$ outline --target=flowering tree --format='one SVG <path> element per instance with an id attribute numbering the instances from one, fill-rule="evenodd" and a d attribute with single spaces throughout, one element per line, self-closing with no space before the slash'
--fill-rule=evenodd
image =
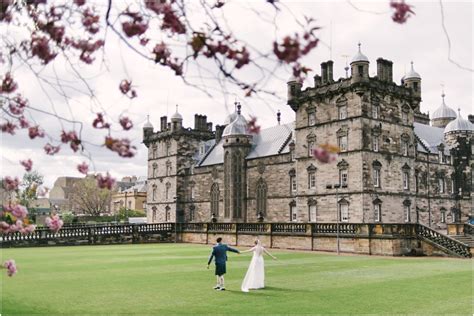
<path id="1" fill-rule="evenodd" d="M 263 50 L 236 36 L 227 22 L 223 11 L 230 3 L 223 0 L 137 0 L 133 1 L 49 0 L 0 0 L 0 27 L 8 31 L 2 37 L 0 49 L 0 102 L 2 113 L 0 128 L 4 135 L 8 134 L 13 137 L 21 130 L 26 130 L 31 140 L 42 140 L 45 155 L 54 155 L 68 147 L 74 153 L 86 156 L 88 160 L 75 167 L 80 173 L 87 174 L 93 161 L 87 147 L 98 146 L 116 153 L 119 157 L 130 158 L 136 154 L 136 147 L 129 138 L 118 135 L 134 128 L 134 122 L 124 114 L 113 118 L 101 104 L 90 84 L 88 69 L 99 63 L 105 66 L 109 57 L 105 49 L 109 41 L 118 41 L 136 55 L 153 64 L 160 65 L 164 71 L 171 72 L 188 85 L 210 95 L 213 90 L 202 81 L 203 76 L 212 76 L 217 82 L 221 90 L 230 85 L 240 90 L 244 96 L 265 95 L 275 96 L 275 92 L 267 87 L 268 77 L 272 77 L 277 69 L 286 68 L 298 79 L 303 80 L 310 70 L 301 60 L 316 49 L 320 41 L 318 35 L 319 26 L 312 17 L 296 17 L 286 5 L 274 0 L 267 0 L 265 12 L 257 12 L 249 8 L 249 14 L 255 14 L 264 20 L 263 13 L 272 17 L 268 22 L 277 28 L 280 16 L 286 12 L 293 16 L 298 29 L 284 35 L 270 34 Z M 70 107 L 69 100 L 72 95 L 78 94 L 87 96 L 91 103 L 89 110 L 95 115 L 92 120 L 86 121 L 60 115 L 55 109 L 55 104 L 49 95 L 52 91 L 64 98 L 63 106 Z M 37 79 L 44 93 L 52 104 L 52 110 L 25 97 L 26 86 L 19 84 L 19 72 L 28 73 Z M 116 92 L 131 100 L 139 99 L 140 91 L 133 85 L 133 80 L 125 72 L 116 84 Z M 394 12 L 392 19 L 397 23 L 404 23 L 413 12 L 410 6 L 403 1 L 390 0 L 388 4 Z M 35 122 L 36 115 L 45 115 L 55 117 L 61 126 L 60 130 L 52 130 Z M 328 146 L 315 153 L 315 158 L 323 162 L 330 162 L 337 150 Z M 102 132 L 103 138 L 99 144 L 84 138 L 83 132 L 86 127 Z M 100 188 L 111 188 L 114 182 L 110 174 L 98 174 L 95 181 Z M 17 178 L 5 177 L 3 183 L 6 191 L 17 190 L 20 182 Z M 66 80 L 57 75 L 56 69 L 61 67 L 73 74 L 73 80 Z M 254 117 L 249 124 L 249 132 L 257 133 L 261 130 Z M 29 159 L 20 162 L 28 173 L 34 162 Z M 246 71 L 257 72 L 259 76 L 246 76 Z"/>

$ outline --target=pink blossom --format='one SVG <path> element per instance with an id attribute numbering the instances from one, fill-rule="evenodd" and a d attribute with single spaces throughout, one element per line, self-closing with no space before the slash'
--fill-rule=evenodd
<path id="1" fill-rule="evenodd" d="M 20 124 L 20 127 L 23 128 L 29 128 L 30 126 L 29 122 L 28 122 L 24 116 L 21 116 L 18 120 Z"/>
<path id="2" fill-rule="evenodd" d="M 17 269 L 15 261 L 12 259 L 8 259 L 10 260 L 5 261 L 3 265 L 4 268 L 7 269 L 7 275 L 10 277 L 17 273 Z"/>
<path id="3" fill-rule="evenodd" d="M 94 34 L 98 32 L 99 30 L 99 24 L 100 16 L 93 13 L 91 9 L 87 8 L 87 9 L 83 11 L 83 14 L 82 23 L 85 28 L 89 33 Z"/>
<path id="4" fill-rule="evenodd" d="M 17 127 L 16 125 L 9 121 L 8 121 L 5 123 L 0 125 L 0 127 L 3 133 L 8 133 L 12 135 L 15 135 L 15 130 Z"/>
<path id="5" fill-rule="evenodd" d="M 34 232 L 36 228 L 36 225 L 32 224 L 28 225 L 27 225 L 20 230 L 21 233 L 24 234 L 30 234 Z"/>
<path id="6" fill-rule="evenodd" d="M 85 4 L 86 0 L 74 0 L 74 2 L 77 6 L 81 6 Z"/>
<path id="7" fill-rule="evenodd" d="M 136 97 L 137 95 L 136 91 L 133 88 L 132 90 L 132 85 L 131 81 L 127 80 L 122 80 L 119 86 L 120 91 L 125 95 L 132 99 Z"/>
<path id="8" fill-rule="evenodd" d="M 61 136 L 61 140 L 63 143 L 67 143 L 70 142 L 70 146 L 73 151 L 76 152 L 81 144 L 81 141 L 74 130 L 69 132 L 62 131 Z"/>
<path id="9" fill-rule="evenodd" d="M 4 221 L 0 221 L 0 233 L 8 233 L 9 231 L 10 225 L 6 222 Z"/>
<path id="10" fill-rule="evenodd" d="M 260 132 L 261 126 L 260 126 L 256 124 L 257 118 L 255 117 L 251 117 L 251 120 L 248 122 L 247 127 L 247 131 L 252 134 L 259 134 Z"/>
<path id="11" fill-rule="evenodd" d="M 119 122 L 124 130 L 130 130 L 133 126 L 133 124 L 131 120 L 127 117 L 122 117 Z"/>
<path id="12" fill-rule="evenodd" d="M 45 219 L 45 223 L 52 232 L 56 233 L 61 229 L 63 225 L 63 221 L 59 218 L 59 215 L 55 214 L 57 215 L 52 215 L 52 216 Z"/>
<path id="13" fill-rule="evenodd" d="M 5 94 L 11 93 L 15 91 L 18 87 L 18 85 L 13 79 L 10 72 L 7 72 L 4 77 L 2 83 L 0 87 L 0 93 Z"/>
<path id="14" fill-rule="evenodd" d="M 406 22 L 409 17 L 411 16 L 410 13 L 415 14 L 412 10 L 412 6 L 407 4 L 406 4 L 404 0 L 399 1 L 393 0 L 391 0 L 390 5 L 390 7 L 394 9 L 395 11 L 392 16 L 392 19 L 394 22 L 402 24 Z"/>
<path id="15" fill-rule="evenodd" d="M 113 138 L 110 136 L 106 136 L 105 141 L 105 146 L 111 150 L 118 153 L 120 157 L 132 158 L 135 154 L 136 147 L 130 145 L 130 140 L 126 139 L 119 139 Z"/>
<path id="16" fill-rule="evenodd" d="M 329 163 L 335 161 L 337 158 L 337 154 L 332 152 L 329 150 L 325 148 L 321 147 L 314 149 L 312 153 L 313 157 L 322 163 Z"/>
<path id="17" fill-rule="evenodd" d="M 28 101 L 27 100 L 22 98 L 21 95 L 17 95 L 16 97 L 12 99 L 12 100 L 9 104 L 9 108 L 11 113 L 15 115 L 19 115 L 23 114 L 24 110 L 24 109 L 27 105 Z"/>
<path id="18" fill-rule="evenodd" d="M 28 131 L 29 132 L 29 136 L 32 140 L 33 139 L 37 137 L 41 137 L 40 138 L 44 137 L 45 133 L 44 132 L 39 126 L 32 126 L 34 127 L 30 127 Z"/>
<path id="19" fill-rule="evenodd" d="M 53 155 L 59 152 L 60 150 L 60 146 L 54 146 L 49 143 L 47 143 L 44 147 L 45 152 L 49 155 Z"/>
<path id="20" fill-rule="evenodd" d="M 87 174 L 89 170 L 89 166 L 85 163 L 87 162 L 83 162 L 83 163 L 78 165 L 77 168 L 80 173 L 87 175 Z"/>
<path id="21" fill-rule="evenodd" d="M 6 191 L 14 191 L 18 190 L 20 183 L 19 179 L 16 176 L 14 179 L 8 176 L 3 179 L 3 186 Z"/>
<path id="22" fill-rule="evenodd" d="M 94 128 L 102 129 L 103 128 L 110 128 L 110 124 L 109 123 L 105 123 L 104 118 L 102 113 L 97 113 L 97 117 L 94 119 L 93 124 L 92 124 Z"/>
<path id="23" fill-rule="evenodd" d="M 33 169 L 32 168 L 33 163 L 31 159 L 26 160 L 20 161 L 20 164 L 26 168 L 24 169 L 28 172 L 29 172 Z"/>
<path id="24" fill-rule="evenodd" d="M 38 58 L 42 60 L 43 64 L 47 64 L 54 59 L 57 55 L 57 53 L 53 53 L 49 45 L 49 41 L 47 37 L 45 36 L 38 36 L 37 34 L 33 34 L 30 44 L 31 46 L 31 52 L 33 56 L 37 56 Z"/>
<path id="25" fill-rule="evenodd" d="M 23 219 L 27 217 L 28 213 L 28 212 L 27 208 L 22 205 L 20 205 L 18 204 L 11 208 L 11 212 L 13 216 L 14 216 L 18 219 Z"/>
<path id="26" fill-rule="evenodd" d="M 109 173 L 108 173 L 104 176 L 101 175 L 103 174 L 98 174 L 96 178 L 97 178 L 97 184 L 99 188 L 108 188 L 110 191 L 115 183 L 115 179 L 111 177 Z"/>
<path id="27" fill-rule="evenodd" d="M 49 188 L 42 186 L 41 186 L 37 188 L 37 194 L 39 197 L 43 197 L 48 193 L 49 189 Z"/>

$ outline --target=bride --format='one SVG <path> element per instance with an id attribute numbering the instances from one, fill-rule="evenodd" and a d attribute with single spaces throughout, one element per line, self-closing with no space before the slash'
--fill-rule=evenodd
<path id="1" fill-rule="evenodd" d="M 250 264 L 244 279 L 242 283 L 241 289 L 243 292 L 247 292 L 251 289 L 257 289 L 264 288 L 264 263 L 263 254 L 266 253 L 275 260 L 277 259 L 267 251 L 261 244 L 260 240 L 257 239 L 255 242 L 255 246 L 250 249 L 245 251 L 241 251 L 240 253 L 253 252 L 253 256 L 251 260 Z"/>

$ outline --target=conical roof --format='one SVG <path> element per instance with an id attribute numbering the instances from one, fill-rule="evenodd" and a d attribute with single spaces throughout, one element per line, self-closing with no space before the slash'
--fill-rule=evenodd
<path id="1" fill-rule="evenodd" d="M 447 124 L 447 125 L 444 130 L 444 133 L 456 132 L 461 131 L 467 131 L 474 132 L 474 125 L 470 121 L 465 119 L 461 117 L 460 109 L 458 109 L 458 115 L 456 119 Z"/>
<path id="2" fill-rule="evenodd" d="M 443 91 L 442 96 L 442 102 L 441 106 L 436 109 L 433 113 L 431 119 L 437 119 L 452 118 L 456 118 L 457 116 L 455 110 L 454 110 L 445 104 L 445 98 L 444 100 L 445 95 Z"/>
<path id="3" fill-rule="evenodd" d="M 361 51 L 361 43 L 358 43 L 358 50 L 357 54 L 353 57 L 351 63 L 358 62 L 369 62 L 369 60 Z"/>

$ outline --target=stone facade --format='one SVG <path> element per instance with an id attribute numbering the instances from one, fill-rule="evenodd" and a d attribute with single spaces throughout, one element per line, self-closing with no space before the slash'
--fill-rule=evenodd
<path id="1" fill-rule="evenodd" d="M 406 77 L 399 86 L 392 81 L 392 62 L 380 58 L 377 62 L 377 77 L 369 77 L 369 62 L 356 60 L 351 63 L 352 77 L 335 81 L 332 77 L 332 61 L 321 64 L 321 75 L 315 75 L 315 86 L 304 89 L 295 78 L 288 81 L 288 103 L 297 115 L 287 139 L 282 144 L 282 150 L 257 156 L 250 154 L 260 140 L 244 132 L 235 132 L 237 123 L 241 118 L 240 109 L 229 118 L 224 133 L 220 125 L 212 132 L 212 124 L 206 122 L 205 116 L 195 115 L 195 129 L 185 128 L 178 112 L 169 124 L 163 116 L 160 130 L 154 133 L 152 125 L 144 127 L 144 143 L 149 149 L 147 214 L 149 223 L 170 221 L 189 222 L 254 222 L 261 220 L 268 222 L 316 222 L 391 223 L 418 222 L 437 229 L 445 229 L 447 222 L 466 221 L 471 213 L 473 156 L 473 132 L 450 133 L 435 150 L 428 146 L 414 130 L 429 122 L 429 116 L 420 111 L 421 93 L 421 80 L 418 76 Z M 312 157 L 311 150 L 326 143 L 339 145 L 341 151 L 336 162 L 324 165 Z M 221 161 L 205 164 L 217 149 L 222 146 Z M 235 163 L 233 156 L 238 151 L 238 157 L 248 157 Z M 242 200 L 236 202 L 235 196 Z"/>

